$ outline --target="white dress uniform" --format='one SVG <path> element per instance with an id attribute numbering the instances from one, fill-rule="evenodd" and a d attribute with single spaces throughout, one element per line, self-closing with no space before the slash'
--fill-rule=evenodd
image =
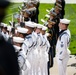
<path id="1" fill-rule="evenodd" d="M 43 75 L 43 67 L 42 62 L 43 64 L 42 54 L 42 50 L 41 52 L 43 44 L 43 39 L 44 41 L 42 34 L 40 34 L 42 33 L 38 34 L 38 48 L 37 46 L 38 52 L 38 66 L 37 64 L 38 68 L 37 71 L 37 75 Z"/>
<path id="2" fill-rule="evenodd" d="M 44 64 L 44 57 L 42 56 L 44 56 L 42 52 L 43 46 L 44 43 L 45 45 L 45 40 L 43 38 L 42 34 L 38 32 L 37 36 L 38 35 L 36 42 L 37 41 L 36 49 L 34 50 L 35 58 L 35 63 L 36 61 L 35 66 L 35 75 L 41 75 L 45 74 L 45 71 L 43 71 L 44 66 L 43 68 Z M 43 26 L 41 24 L 37 24 L 37 28 L 40 28 L 40 30 Z"/>
<path id="3" fill-rule="evenodd" d="M 24 75 L 24 71 L 25 71 L 27 67 L 26 62 L 26 58 L 23 50 L 20 49 L 22 48 L 15 45 L 14 46 L 14 47 L 18 54 L 18 61 L 20 69 L 20 75 Z"/>
<path id="4" fill-rule="evenodd" d="M 36 55 L 37 55 L 37 49 L 36 48 L 37 47 L 37 37 L 39 36 L 33 31 L 32 34 L 30 35 L 31 37 L 30 37 L 29 45 L 32 45 L 28 48 L 30 50 L 30 53 L 28 54 L 27 58 L 29 58 L 28 60 L 30 61 L 30 64 L 31 64 L 31 68 L 29 73 L 29 75 L 35 75 L 36 74 L 36 70 L 35 68 L 37 63 L 36 62 L 38 61 L 36 61 L 37 59 L 36 59 Z M 31 59 L 29 60 L 29 59 Z M 30 57 L 29 56 L 30 56 Z M 31 61 L 30 60 L 31 60 Z"/>
<path id="5" fill-rule="evenodd" d="M 31 67 L 26 70 L 24 74 L 27 75 L 32 75 L 32 50 L 33 44 L 32 35 L 31 34 L 27 36 L 26 36 L 25 40 L 22 46 L 23 51 L 24 50 L 27 57 L 26 59 L 27 59 L 30 64 Z"/>
<path id="6" fill-rule="evenodd" d="M 33 32 L 32 34 L 33 42 L 34 42 L 33 46 L 33 50 L 32 54 L 33 60 L 32 58 L 33 62 L 33 75 L 37 75 L 37 71 L 39 71 L 37 69 L 38 65 L 37 67 L 38 63 L 38 48 L 37 50 L 38 42 L 38 36 L 36 32 Z"/>
<path id="7" fill-rule="evenodd" d="M 50 48 L 50 44 L 47 38 L 46 33 L 44 36 L 45 42 L 46 40 L 45 47 L 45 57 L 46 55 L 45 59 L 46 58 L 45 62 L 47 63 L 49 61 L 48 57 L 48 53 Z"/>
<path id="8" fill-rule="evenodd" d="M 67 61 L 68 63 L 70 51 L 68 48 L 70 43 L 70 39 L 71 37 L 69 29 L 68 29 L 64 31 L 59 35 L 59 36 L 56 46 L 56 55 L 58 64 L 59 74 L 60 75 L 66 75 Z"/>
<path id="9" fill-rule="evenodd" d="M 26 61 L 26 57 L 24 53 L 25 53 L 22 49 L 22 48 L 16 45 L 13 45 L 15 49 L 16 54 L 17 52 L 18 61 L 20 69 L 20 75 L 24 75 L 24 71 L 26 70 L 27 66 Z M 13 37 L 13 42 L 19 43 L 23 43 L 24 39 L 20 37 Z"/>
<path id="10" fill-rule="evenodd" d="M 47 46 L 48 48 L 47 43 L 46 37 L 47 36 L 43 35 L 43 41 L 44 41 L 41 49 L 42 59 L 41 58 L 42 62 L 42 69 L 43 73 L 42 71 L 43 74 L 41 75 L 48 75 L 47 65 L 48 59 L 48 50 Z"/>
<path id="11" fill-rule="evenodd" d="M 33 34 L 33 31 L 32 33 L 25 37 L 25 42 L 24 40 L 23 46 L 22 46 L 25 51 L 25 52 L 27 55 L 27 59 L 30 63 L 31 67 L 27 72 L 24 73 L 27 75 L 34 75 L 33 72 L 34 74 L 33 69 L 33 51 L 34 47 L 35 37 Z M 25 25 L 29 27 L 33 28 L 37 25 L 34 25 L 34 23 L 30 21 L 26 22 L 25 21 Z M 26 49 L 27 47 L 27 51 Z"/>
<path id="12" fill-rule="evenodd" d="M 40 75 L 48 75 L 47 65 L 48 59 L 48 51 L 50 47 L 50 45 L 47 39 L 47 37 L 44 33 L 44 35 L 42 35 L 43 43 L 41 47 L 41 51 L 40 49 L 41 53 L 41 59 L 40 63 L 41 61 L 41 66 L 42 74 Z M 47 27 L 43 26 L 42 29 L 44 31 L 46 31 Z"/>

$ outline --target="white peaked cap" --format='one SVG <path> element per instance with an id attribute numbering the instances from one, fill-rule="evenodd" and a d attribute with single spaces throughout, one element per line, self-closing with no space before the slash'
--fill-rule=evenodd
<path id="1" fill-rule="evenodd" d="M 70 22 L 70 20 L 66 19 L 60 19 L 60 23 L 69 24 Z"/>
<path id="2" fill-rule="evenodd" d="M 43 25 L 39 24 L 37 24 L 37 28 L 43 28 Z"/>
<path id="3" fill-rule="evenodd" d="M 19 43 L 23 43 L 24 41 L 24 39 L 20 37 L 13 37 L 13 42 Z"/>
<path id="4" fill-rule="evenodd" d="M 26 21 L 28 22 L 25 22 L 25 26 L 31 27 L 32 28 L 36 27 L 35 23 L 30 21 Z"/>
<path id="5" fill-rule="evenodd" d="M 47 30 L 47 28 L 48 27 L 44 26 L 43 25 L 42 30 Z"/>
<path id="6" fill-rule="evenodd" d="M 20 27 L 17 27 L 17 32 L 25 34 L 28 32 L 28 29 Z"/>

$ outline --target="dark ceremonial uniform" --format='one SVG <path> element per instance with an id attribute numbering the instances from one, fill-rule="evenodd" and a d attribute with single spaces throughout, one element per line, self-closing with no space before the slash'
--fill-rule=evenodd
<path id="1" fill-rule="evenodd" d="M 10 43 L 6 42 L 1 34 L 0 35 L 0 66 L 6 74 L 7 75 L 19 75 L 19 68 L 17 58 L 17 56 L 13 47 Z"/>
<path id="2" fill-rule="evenodd" d="M 57 16 L 53 19 L 51 20 L 55 22 L 54 29 L 56 37 L 56 41 L 57 40 L 59 33 L 59 26 L 58 26 L 60 21 L 58 16 Z"/>
<path id="3" fill-rule="evenodd" d="M 60 15 L 58 14 L 62 20 L 63 17 L 64 19 L 65 11 L 65 0 L 61 0 L 61 2 L 57 4 L 59 4 L 63 7 L 61 8 L 62 10 L 60 11 Z M 55 6 L 53 7 L 55 7 L 57 2 L 55 2 Z"/>
<path id="4" fill-rule="evenodd" d="M 34 16 L 31 17 L 31 21 L 38 23 L 38 21 L 39 9 L 40 2 L 37 2 L 36 6 L 35 4 L 36 10 L 36 14 L 35 12 Z"/>
<path id="5" fill-rule="evenodd" d="M 36 23 L 39 23 L 38 19 L 39 11 L 40 2 L 38 2 L 36 8 Z"/>
<path id="6" fill-rule="evenodd" d="M 5 41 L 0 31 L 0 75 L 19 75 L 19 64 L 18 66 L 17 56 L 14 49 L 12 45 Z M 5 11 L 7 7 L 10 3 L 9 1 L 5 0 L 0 0 L 0 21 L 1 23 L 4 17 L 6 12 Z"/>
<path id="7" fill-rule="evenodd" d="M 61 15 L 62 17 L 60 18 L 64 18 L 65 12 L 65 0 L 62 0 L 61 4 L 62 6 Z"/>
<path id="8" fill-rule="evenodd" d="M 49 55 L 49 60 L 47 65 L 48 71 L 48 75 L 50 75 L 49 69 L 52 67 L 53 67 L 53 52 L 52 43 L 52 39 L 53 33 L 52 28 L 50 29 L 48 29 L 48 33 L 50 33 L 50 37 L 49 35 L 48 40 L 49 42 L 51 47 L 50 48 L 48 54 L 49 54 L 48 57 Z"/>

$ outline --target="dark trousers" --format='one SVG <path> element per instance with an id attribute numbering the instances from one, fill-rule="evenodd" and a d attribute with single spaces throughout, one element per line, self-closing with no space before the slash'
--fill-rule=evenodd
<path id="1" fill-rule="evenodd" d="M 49 60 L 47 64 L 48 74 L 49 75 L 50 75 L 50 73 L 49 69 L 52 67 L 53 67 L 54 62 L 53 61 L 53 51 L 52 50 L 54 49 L 50 48 L 48 55 L 49 53 Z"/>

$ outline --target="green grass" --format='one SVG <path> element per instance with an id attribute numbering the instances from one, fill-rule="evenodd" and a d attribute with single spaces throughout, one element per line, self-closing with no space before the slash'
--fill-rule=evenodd
<path id="1" fill-rule="evenodd" d="M 8 21 L 12 21 L 12 17 L 13 13 L 19 12 L 18 11 L 18 6 L 22 5 L 19 3 L 15 3 L 17 4 L 14 3 L 10 4 L 10 5 L 6 10 L 6 15 L 4 20 L 2 21 L 8 24 Z M 15 17 L 14 20 L 15 21 L 16 21 Z"/>
<path id="2" fill-rule="evenodd" d="M 46 13 L 47 14 L 49 13 L 45 11 L 47 10 L 45 9 L 51 9 L 53 6 L 53 4 L 40 4 L 39 11 L 40 11 L 39 18 L 39 22 L 42 23 L 40 20 L 41 18 L 44 19 Z M 45 18 L 45 20 L 46 20 L 46 19 Z"/>
<path id="3" fill-rule="evenodd" d="M 71 38 L 70 49 L 72 54 L 76 54 L 76 41 L 75 43 L 76 39 L 76 7 L 75 9 L 76 5 L 76 4 L 66 4 L 65 9 L 65 18 L 67 18 L 71 20 L 71 22 L 69 26 L 69 28 L 71 32 Z M 46 9 L 50 9 L 55 5 L 51 4 L 40 4 L 39 10 L 40 12 L 39 17 L 39 21 L 42 25 L 42 22 L 40 20 L 42 17 L 44 19 L 45 14 L 47 14 Z M 10 9 L 13 7 L 17 7 L 22 4 L 12 4 L 8 7 L 7 12 L 7 14 L 11 14 L 15 12 L 18 12 L 18 8 Z M 12 16 L 8 16 L 10 17 L 6 17 L 4 20 L 5 23 L 8 23 L 9 20 L 12 20 Z"/>
<path id="4" fill-rule="evenodd" d="M 69 26 L 69 28 L 71 32 L 71 40 L 70 49 L 72 53 L 72 54 L 76 54 L 76 7 L 75 9 L 76 5 L 76 4 L 68 4 L 67 6 L 66 4 L 65 10 L 66 10 L 65 14 L 66 12 L 65 17 L 71 20 L 71 22 Z"/>

